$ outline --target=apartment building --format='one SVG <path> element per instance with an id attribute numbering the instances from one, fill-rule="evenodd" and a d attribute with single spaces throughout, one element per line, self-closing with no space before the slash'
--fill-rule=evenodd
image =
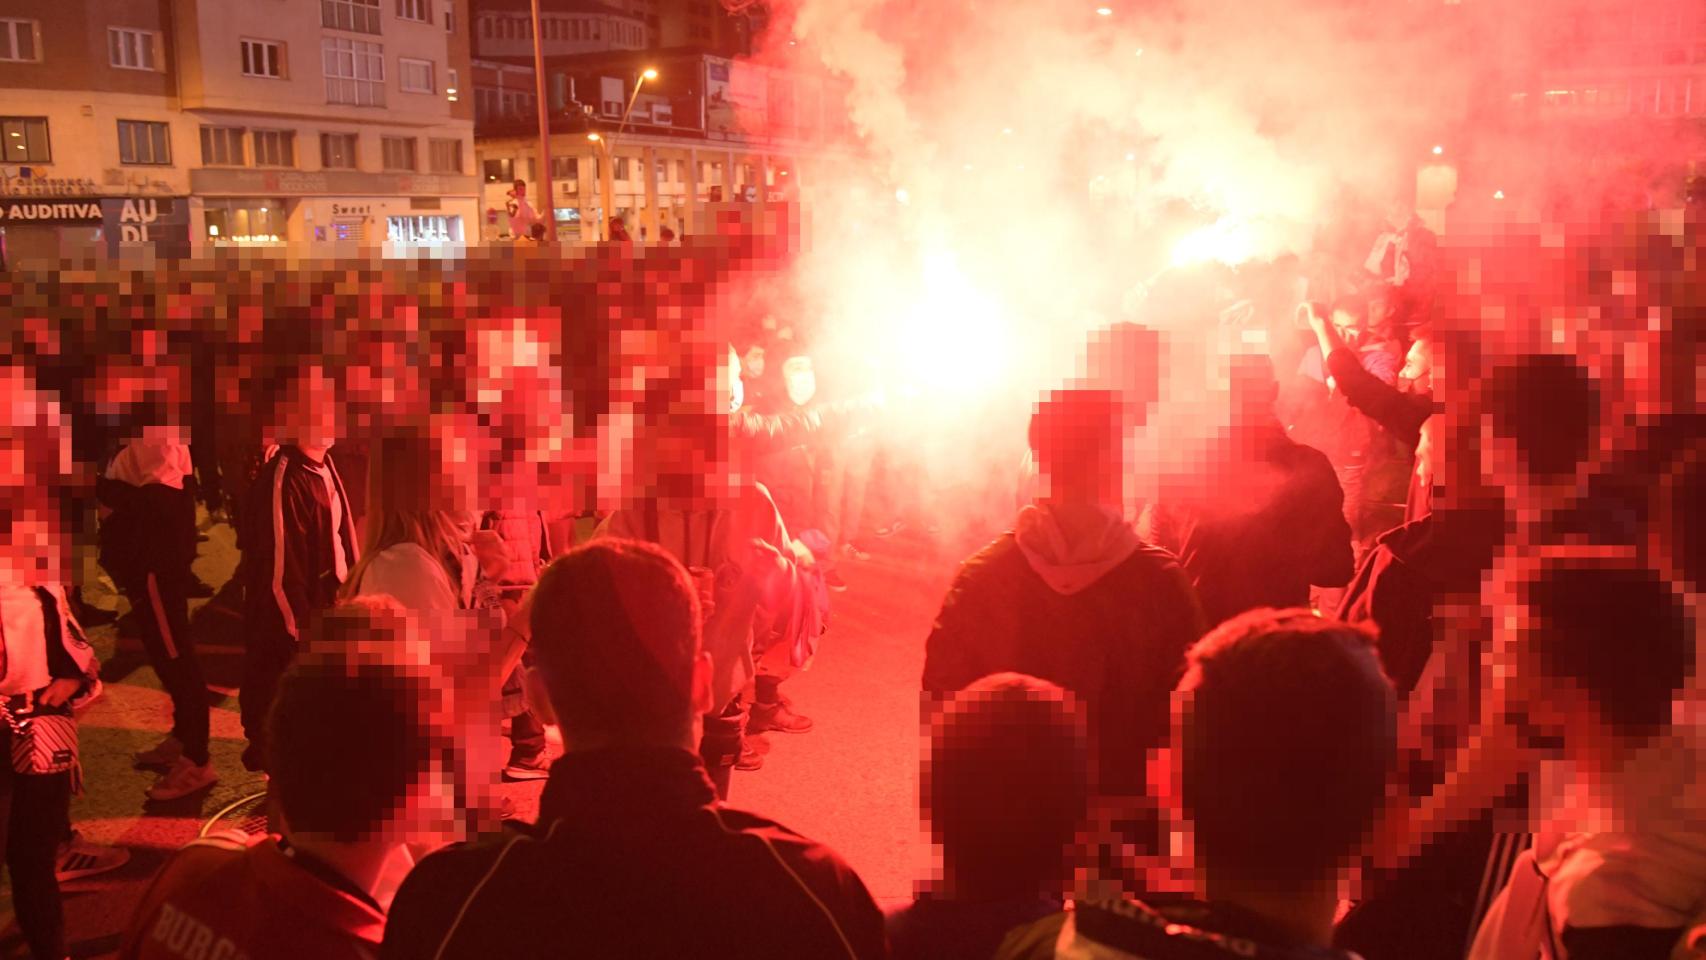
<path id="1" fill-rule="evenodd" d="M 0 200 L 0 238 L 9 256 L 61 255 L 144 244 L 169 255 L 225 244 L 281 245 L 327 253 L 361 246 L 459 243 L 478 239 L 478 178 L 473 175 L 472 99 L 461 87 L 470 70 L 466 0 L 11 0 L 0 11 Z"/>

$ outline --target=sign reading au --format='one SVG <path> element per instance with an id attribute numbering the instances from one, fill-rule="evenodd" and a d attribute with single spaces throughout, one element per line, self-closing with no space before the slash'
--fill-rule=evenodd
<path id="1" fill-rule="evenodd" d="M 189 239 L 188 204 L 178 199 L 149 198 L 102 199 L 104 231 L 110 252 L 117 253 L 120 245 L 151 245 L 160 256 L 184 257 L 189 255 Z"/>

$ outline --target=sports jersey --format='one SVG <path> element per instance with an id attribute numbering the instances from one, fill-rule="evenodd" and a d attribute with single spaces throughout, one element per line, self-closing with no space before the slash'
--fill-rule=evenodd
<path id="1" fill-rule="evenodd" d="M 373 900 L 330 868 L 274 838 L 251 840 L 235 833 L 221 833 L 193 841 L 170 859 L 147 891 L 119 951 L 122 960 L 369 960 L 375 956 L 384 931 L 385 915 Z"/>

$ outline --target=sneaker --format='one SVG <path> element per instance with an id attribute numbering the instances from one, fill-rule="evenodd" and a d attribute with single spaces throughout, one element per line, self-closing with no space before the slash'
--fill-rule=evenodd
<path id="1" fill-rule="evenodd" d="M 156 801 L 168 801 L 182 798 L 210 786 L 219 779 L 210 761 L 199 766 L 186 757 L 180 756 L 167 771 L 147 792 L 147 798 Z"/>
<path id="2" fill-rule="evenodd" d="M 871 559 L 871 554 L 852 543 L 847 543 L 842 546 L 842 555 L 848 559 L 858 561 L 867 561 Z"/>
<path id="3" fill-rule="evenodd" d="M 813 728 L 814 722 L 808 717 L 795 713 L 788 702 L 786 700 L 776 703 L 753 703 L 746 730 L 750 734 L 774 731 L 788 733 L 805 733 Z"/>
<path id="4" fill-rule="evenodd" d="M 511 782 L 540 780 L 548 778 L 551 764 L 547 750 L 532 754 L 524 754 L 518 751 L 512 751 L 509 761 L 502 771 L 504 780 Z"/>
<path id="5" fill-rule="evenodd" d="M 142 637 L 139 613 L 133 608 L 124 614 L 118 617 L 115 622 L 117 635 L 121 638 L 138 640 Z"/>
<path id="6" fill-rule="evenodd" d="M 831 591 L 839 593 L 844 592 L 848 589 L 848 585 L 836 570 L 829 570 L 824 572 L 823 578 L 826 586 Z"/>
<path id="7" fill-rule="evenodd" d="M 184 754 L 184 744 L 174 736 L 168 736 L 154 747 L 133 755 L 133 766 L 140 768 L 168 768 Z"/>
<path id="8" fill-rule="evenodd" d="M 892 522 L 878 527 L 873 531 L 874 535 L 879 538 L 889 538 L 903 530 L 905 526 L 904 521 L 896 520 Z"/>
<path id="9" fill-rule="evenodd" d="M 55 879 L 62 883 L 110 872 L 124 866 L 131 858 L 130 851 L 121 847 L 96 844 L 88 841 L 77 831 L 73 831 L 69 839 L 59 844 L 55 865 Z"/>

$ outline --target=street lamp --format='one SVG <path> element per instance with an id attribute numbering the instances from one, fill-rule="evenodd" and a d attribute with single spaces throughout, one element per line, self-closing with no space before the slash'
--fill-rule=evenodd
<path id="1" fill-rule="evenodd" d="M 539 0 L 531 0 L 531 24 L 534 53 L 540 165 L 539 177 L 541 190 L 535 201 L 543 203 L 547 226 L 545 243 L 556 244 L 555 200 L 552 181 L 552 162 L 550 148 L 549 104 L 543 54 L 541 21 Z"/>
<path id="2" fill-rule="evenodd" d="M 602 136 L 596 132 L 590 132 L 587 139 L 597 146 L 601 154 L 600 175 L 601 197 L 604 209 L 605 238 L 610 239 L 610 223 L 614 215 L 613 186 L 614 146 L 610 136 Z M 644 82 L 658 79 L 659 73 L 655 68 L 647 67 L 639 74 L 633 90 L 616 132 L 618 136 L 624 132 Z"/>

